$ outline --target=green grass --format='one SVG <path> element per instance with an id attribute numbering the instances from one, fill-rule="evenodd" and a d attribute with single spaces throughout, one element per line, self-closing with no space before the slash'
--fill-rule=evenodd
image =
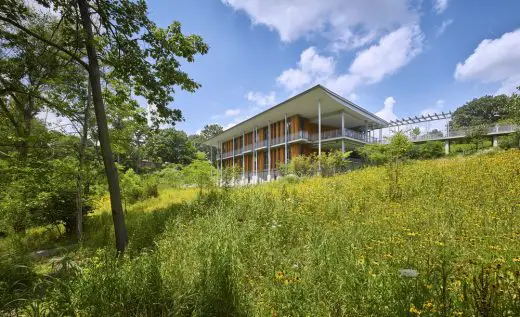
<path id="1" fill-rule="evenodd" d="M 128 209 L 127 219 L 131 241 L 129 251 L 120 259 L 114 256 L 110 217 L 106 212 L 95 213 L 88 222 L 84 246 L 53 265 L 47 277 L 37 274 L 32 268 L 10 275 L 23 280 L 33 288 L 18 287 L 16 297 L 26 299 L 8 309 L 28 310 L 46 313 L 62 312 L 66 315 L 97 316 L 372 316 L 520 316 L 520 151 L 509 151 L 484 155 L 415 162 L 402 166 L 397 183 L 391 183 L 386 167 L 374 167 L 331 178 L 313 178 L 294 183 L 279 182 L 258 186 L 212 191 L 192 201 L 195 193 L 187 194 L 186 200 L 170 203 L 177 192 L 137 204 Z M 417 277 L 400 276 L 400 269 L 417 270 Z"/>

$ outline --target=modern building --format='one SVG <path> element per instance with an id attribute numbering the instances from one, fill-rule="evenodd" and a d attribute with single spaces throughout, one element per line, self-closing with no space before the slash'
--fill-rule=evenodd
<path id="1" fill-rule="evenodd" d="M 324 152 L 335 150 L 347 151 L 368 143 L 377 143 L 382 141 L 382 129 L 388 126 L 387 122 L 370 112 L 360 107 L 322 86 L 317 85 L 224 131 L 224 132 L 204 143 L 218 149 L 217 165 L 220 170 L 232 167 L 239 167 L 242 174 L 241 183 L 253 183 L 269 181 L 278 177 L 277 165 L 288 163 L 293 157 L 315 153 L 319 155 Z"/>

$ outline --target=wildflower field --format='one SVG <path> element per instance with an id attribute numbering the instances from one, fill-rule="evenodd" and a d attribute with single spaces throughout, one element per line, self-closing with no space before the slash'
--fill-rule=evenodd
<path id="1" fill-rule="evenodd" d="M 414 162 L 400 166 L 399 178 L 391 177 L 386 167 L 367 168 L 336 177 L 281 181 L 260 186 L 211 191 L 193 200 L 165 208 L 171 214 L 160 234 L 151 237 L 148 245 L 141 240 L 139 247 L 133 245 L 123 258 L 115 259 L 110 250 L 82 248 L 69 255 L 69 261 L 58 269 L 55 276 L 47 279 L 44 294 L 36 292 L 22 307 L 45 312 L 98 316 L 160 315 L 207 316 L 520 316 L 520 154 L 517 150 L 493 154 Z M 130 230 L 136 234 L 149 228 L 136 227 Z"/>

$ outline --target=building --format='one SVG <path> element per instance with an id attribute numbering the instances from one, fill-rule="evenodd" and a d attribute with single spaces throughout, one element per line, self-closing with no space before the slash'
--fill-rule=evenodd
<path id="1" fill-rule="evenodd" d="M 224 131 L 224 132 L 204 143 L 218 149 L 217 165 L 220 170 L 232 167 L 240 167 L 242 175 L 241 183 L 253 183 L 269 181 L 278 177 L 277 166 L 288 163 L 292 157 L 314 153 L 319 154 L 336 149 L 343 151 L 350 150 L 367 143 L 376 143 L 382 140 L 382 129 L 388 126 L 387 122 L 370 112 L 360 107 L 322 86 L 317 85 Z"/>

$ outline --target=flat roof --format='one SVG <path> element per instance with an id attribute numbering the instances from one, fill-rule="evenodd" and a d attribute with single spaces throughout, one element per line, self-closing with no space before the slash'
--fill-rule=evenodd
<path id="1" fill-rule="evenodd" d="M 300 115 L 307 118 L 313 118 L 318 116 L 317 107 L 320 102 L 322 117 L 332 113 L 345 112 L 345 127 L 360 125 L 366 122 L 378 127 L 386 127 L 390 124 L 381 118 L 337 94 L 321 85 L 316 85 L 266 110 L 247 119 L 224 131 L 220 134 L 203 143 L 212 146 L 217 146 L 220 142 L 228 140 L 234 137 L 238 137 L 245 133 L 253 131 L 255 127 L 261 127 L 266 126 L 271 122 L 275 122 L 280 120 L 285 116 Z"/>

